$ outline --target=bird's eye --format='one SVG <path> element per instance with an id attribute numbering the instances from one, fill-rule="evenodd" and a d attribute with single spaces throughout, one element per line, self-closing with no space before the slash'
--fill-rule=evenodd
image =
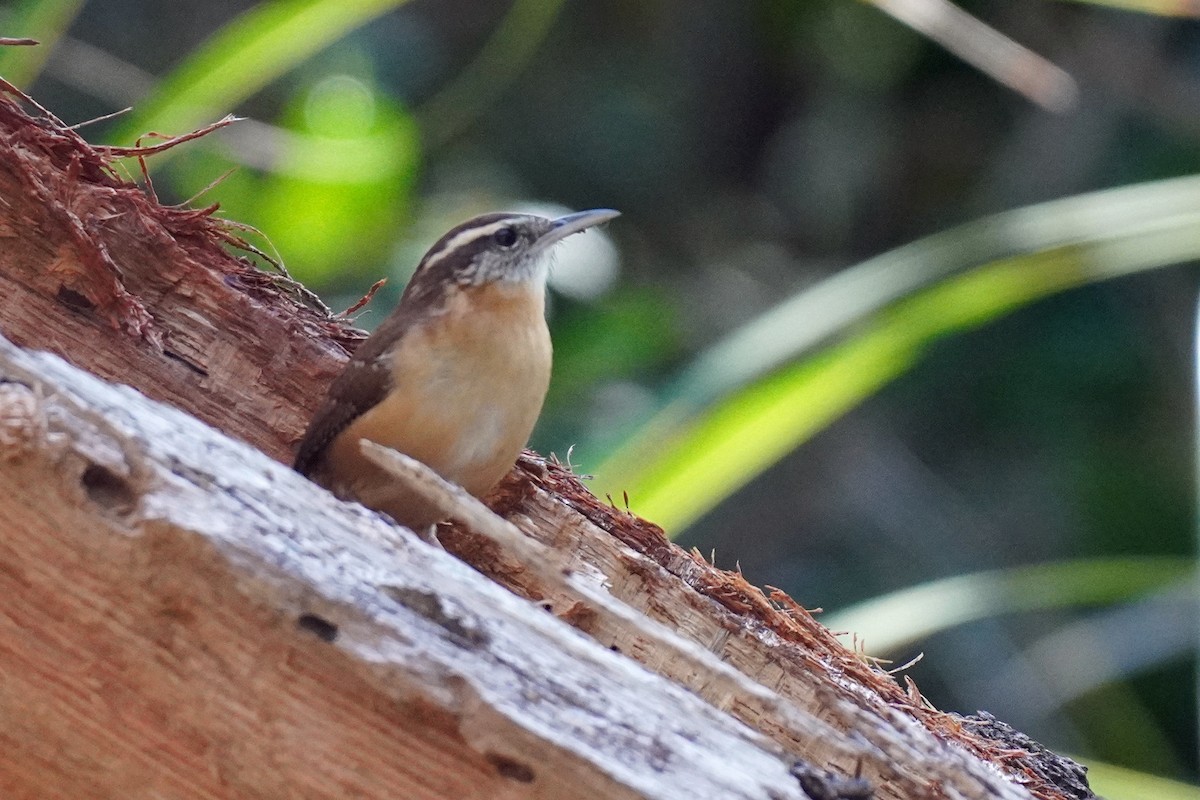
<path id="1" fill-rule="evenodd" d="M 510 248 L 516 244 L 518 236 L 514 229 L 510 227 L 502 227 L 494 233 L 494 239 L 497 244 L 505 248 Z"/>

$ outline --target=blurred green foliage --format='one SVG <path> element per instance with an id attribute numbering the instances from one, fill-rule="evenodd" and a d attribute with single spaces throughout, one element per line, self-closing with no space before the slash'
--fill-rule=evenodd
<path id="1" fill-rule="evenodd" d="M 821 620 L 833 630 L 852 632 L 863 641 L 870 653 L 892 654 L 951 627 L 982 618 L 1065 607 L 1109 604 L 1143 596 L 1193 577 L 1194 563 L 1191 558 L 1142 558 L 1102 559 L 1040 564 L 981 573 L 959 575 L 876 597 L 834 613 Z"/>
<path id="2" fill-rule="evenodd" d="M 271 135 L 273 146 L 269 170 L 234 169 L 214 190 L 227 217 L 253 226 L 265 236 L 290 271 L 318 289 L 352 280 L 374 280 L 380 263 L 388 259 L 392 242 L 376 233 L 403 223 L 408 216 L 421 159 L 418 129 L 408 113 L 370 81 L 344 74 L 328 76 L 300 89 L 284 108 Z M 217 151 L 195 147 L 180 154 L 170 170 L 176 188 L 195 195 L 230 168 L 227 156 Z"/>
<path id="3" fill-rule="evenodd" d="M 258 90 L 357 27 L 406 2 L 402 0 L 273 0 L 255 5 L 223 27 L 193 52 L 155 87 L 153 94 L 138 104 L 134 113 L 115 134 L 120 139 L 134 139 L 147 131 L 176 132 L 191 130 L 221 115 Z"/>
<path id="4" fill-rule="evenodd" d="M 784 303 L 712 347 L 678 382 L 665 406 L 628 437 L 623 449 L 596 471 L 599 490 L 611 493 L 622 483 L 633 497 L 632 508 L 672 530 L 687 526 L 817 432 L 914 365 L 930 342 L 954 332 L 983 324 L 1055 292 L 1114 277 L 1200 258 L 1200 179 L 1188 178 L 1100 193 L 1011 212 L 924 240 L 854 267 Z M 836 306 L 847 310 L 811 330 L 814 306 L 838 301 L 839 287 L 846 284 L 855 295 Z M 1022 254 L 986 260 L 1022 248 Z M 982 258 L 986 262 L 973 268 L 969 260 Z"/>
<path id="5" fill-rule="evenodd" d="M 651 287 L 619 288 L 606 298 L 601 306 L 560 300 L 555 312 L 556 321 L 554 343 L 557 354 L 554 367 L 554 379 L 547 400 L 547 408 L 569 410 L 573 400 L 613 375 L 637 375 L 653 368 L 659 368 L 677 355 L 680 346 L 676 323 L 669 310 L 669 301 L 662 292 Z M 571 432 L 569 421 L 563 421 L 564 435 Z"/>
<path id="6" fill-rule="evenodd" d="M 28 84 L 39 74 L 49 53 L 57 40 L 71 23 L 83 5 L 85 0 L 21 0 L 12 7 L 4 18 L 5 35 L 12 38 L 26 37 L 38 39 L 41 46 L 36 48 L 0 48 L 0 75 L 15 85 L 20 86 Z"/>
<path id="7" fill-rule="evenodd" d="M 1089 762 L 1089 782 L 1098 796 L 1113 798 L 1130 798 L 1130 800 L 1200 800 L 1200 788 L 1175 781 L 1154 777 L 1107 763 L 1101 763 L 1092 758 Z"/>

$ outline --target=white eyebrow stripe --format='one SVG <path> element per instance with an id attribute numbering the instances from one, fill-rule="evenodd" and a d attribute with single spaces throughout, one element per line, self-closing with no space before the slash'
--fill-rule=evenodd
<path id="1" fill-rule="evenodd" d="M 474 227 L 461 231 L 443 244 L 444 245 L 437 250 L 426 255 L 422 265 L 422 269 L 429 269 L 447 255 L 480 238 L 492 235 L 497 231 L 512 224 L 514 220 L 510 218 L 501 220 L 479 227 Z"/>

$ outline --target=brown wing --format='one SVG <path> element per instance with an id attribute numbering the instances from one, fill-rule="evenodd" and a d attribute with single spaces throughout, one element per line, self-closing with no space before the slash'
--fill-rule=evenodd
<path id="1" fill-rule="evenodd" d="M 361 343 L 344 370 L 331 384 L 327 398 L 312 420 L 299 446 L 293 467 L 302 474 L 311 475 L 326 447 L 357 418 L 382 401 L 392 387 L 391 365 L 386 353 L 411 327 L 436 314 L 444 302 L 449 282 L 448 275 L 422 269 L 430 255 L 438 251 L 439 242 L 421 262 L 405 290 L 398 305 L 371 335 Z M 444 236 L 442 241 L 448 241 L 457 231 L 477 221 L 465 223 Z"/>
<path id="2" fill-rule="evenodd" d="M 391 378 L 389 370 L 376 359 L 361 359 L 356 355 L 331 385 L 327 398 L 310 423 L 298 449 L 293 468 L 305 476 L 310 474 L 327 446 L 358 417 L 380 402 L 391 388 Z"/>

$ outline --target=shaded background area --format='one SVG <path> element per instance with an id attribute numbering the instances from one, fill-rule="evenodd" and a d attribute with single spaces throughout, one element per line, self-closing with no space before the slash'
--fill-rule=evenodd
<path id="1" fill-rule="evenodd" d="M 293 272 L 338 310 L 348 306 L 381 276 L 392 280 L 357 322 L 371 328 L 387 312 L 424 249 L 447 228 L 474 213 L 502 208 L 619 208 L 624 217 L 561 259 L 551 295 L 556 377 L 534 446 L 567 457 L 584 473 L 594 469 L 698 353 L 780 301 L 869 256 L 997 211 L 1078 193 L 1200 171 L 1200 26 L 1189 21 L 1050 0 L 968 3 L 965 8 L 1065 68 L 1078 83 L 1078 103 L 1059 115 L 1033 105 L 876 9 L 850 0 L 559 3 L 416 0 L 358 27 L 243 100 L 200 121 L 233 111 L 250 119 L 149 166 L 158 192 L 168 203 L 187 200 L 236 167 L 195 203 L 221 202 L 223 215 L 260 229 Z M 1187 265 L 1113 280 L 1045 299 L 972 332 L 940 339 L 914 367 L 683 530 L 672 533 L 758 584 L 779 586 L 806 606 L 835 609 L 930 580 L 1027 565 L 1116 556 L 1190 557 L 1194 549 L 1191 345 L 1197 274 Z M 1194 591 L 1166 582 L 1119 603 L 984 617 L 886 653 L 900 664 L 922 651 L 926 658 L 907 670 L 935 706 L 968 712 L 983 708 L 1055 748 L 1193 782 L 1197 776 Z M 11 29 L 38 7 L 54 6 L 68 24 L 66 36 L 37 55 L 3 53 L 0 75 L 26 69 L 23 87 L 70 124 L 136 105 L 138 112 L 85 129 L 91 141 L 128 144 L 162 79 L 251 2 L 109 2 L 0 5 L 0 35 L 46 37 L 44 29 Z"/>

